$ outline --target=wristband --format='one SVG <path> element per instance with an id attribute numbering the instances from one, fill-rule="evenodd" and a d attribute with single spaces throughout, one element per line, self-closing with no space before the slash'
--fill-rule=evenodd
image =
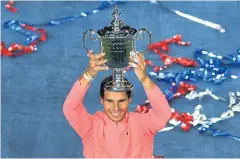
<path id="1" fill-rule="evenodd" d="M 89 76 L 87 72 L 89 70 L 85 70 L 83 76 L 84 78 L 90 81 L 93 81 L 94 80 L 94 76 L 93 78 L 90 74 Z"/>

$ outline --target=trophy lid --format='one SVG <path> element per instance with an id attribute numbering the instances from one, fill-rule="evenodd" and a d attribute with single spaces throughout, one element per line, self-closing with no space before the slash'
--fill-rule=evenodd
<path id="1" fill-rule="evenodd" d="M 100 36 L 107 37 L 116 37 L 121 36 L 119 37 L 124 37 L 132 35 L 133 35 L 138 31 L 134 28 L 129 27 L 131 26 L 126 25 L 121 21 L 119 17 L 121 13 L 118 12 L 118 8 L 116 4 L 114 7 L 114 12 L 112 13 L 113 19 L 110 26 L 107 26 L 102 29 L 98 30 L 97 32 Z"/>

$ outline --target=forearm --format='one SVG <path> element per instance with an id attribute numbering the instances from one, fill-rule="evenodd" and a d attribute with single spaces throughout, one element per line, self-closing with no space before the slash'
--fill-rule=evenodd
<path id="1" fill-rule="evenodd" d="M 143 86 L 145 91 L 149 91 L 154 88 L 155 84 L 149 77 L 146 77 L 146 78 L 142 83 Z"/>

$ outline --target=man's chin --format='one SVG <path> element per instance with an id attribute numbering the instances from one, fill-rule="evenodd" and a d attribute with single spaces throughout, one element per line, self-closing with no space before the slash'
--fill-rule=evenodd
<path id="1" fill-rule="evenodd" d="M 122 117 L 118 117 L 118 118 L 110 116 L 112 117 L 110 119 L 115 122 L 120 122 L 122 119 Z"/>
<path id="2" fill-rule="evenodd" d="M 110 119 L 115 122 L 121 122 L 123 119 L 123 115 L 117 117 L 112 115 L 111 113 Z"/>

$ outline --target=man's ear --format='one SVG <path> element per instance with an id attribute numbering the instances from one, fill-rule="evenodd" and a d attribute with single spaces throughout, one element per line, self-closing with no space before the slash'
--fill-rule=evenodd
<path id="1" fill-rule="evenodd" d="M 132 101 L 132 95 L 129 99 L 129 105 Z"/>
<path id="2" fill-rule="evenodd" d="M 100 97 L 101 104 L 103 105 L 103 99 L 104 98 Z"/>

